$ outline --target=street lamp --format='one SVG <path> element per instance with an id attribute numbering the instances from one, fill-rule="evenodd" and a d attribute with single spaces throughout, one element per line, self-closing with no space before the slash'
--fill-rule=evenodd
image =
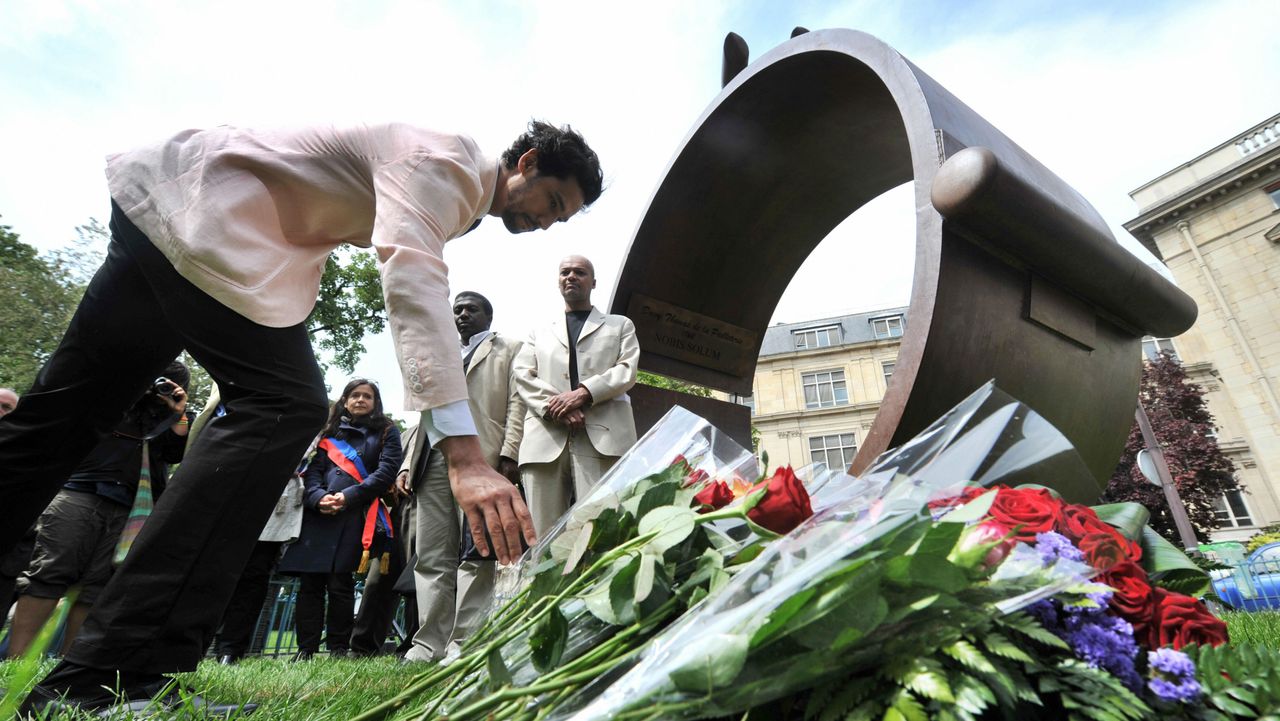
<path id="1" fill-rule="evenodd" d="M 1135 414 L 1146 448 L 1137 453 L 1137 463 L 1142 474 L 1151 483 L 1162 488 L 1172 516 L 1185 550 L 1189 553 L 1195 553 L 1199 544 L 1170 473 L 1160 445 L 1152 430 L 1151 425 L 1145 411 L 1139 401 Z"/>

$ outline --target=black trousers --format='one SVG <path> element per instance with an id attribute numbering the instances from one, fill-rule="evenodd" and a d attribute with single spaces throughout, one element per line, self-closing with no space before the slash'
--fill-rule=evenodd
<path id="1" fill-rule="evenodd" d="M 405 498 L 399 501 L 391 511 L 392 526 L 395 531 L 394 544 L 384 569 L 379 559 L 377 575 L 371 571 L 366 579 L 359 612 L 356 617 L 351 639 L 351 650 L 360 655 L 375 655 L 381 653 L 385 641 L 392 629 L 396 611 L 402 597 L 394 588 L 405 569 L 408 551 L 413 544 L 404 542 L 408 535 L 405 531 L 413 522 L 411 499 Z"/>
<path id="2" fill-rule="evenodd" d="M 216 380 L 228 413 L 210 421 L 193 444 L 124 561 L 93 608 L 65 660 L 75 665 L 148 674 L 194 670 L 202 657 L 259 534 L 306 447 L 325 419 L 327 400 L 322 376 L 303 325 L 270 329 L 242 317 L 188 282 L 113 203 L 112 238 L 105 262 L 94 277 L 62 341 L 16 410 L 0 421 L 0 496 L 5 502 L 0 521 L 0 554 L 12 547 L 50 501 L 70 473 L 184 347 Z"/>
<path id="3" fill-rule="evenodd" d="M 229 655 L 239 659 L 250 649 L 250 645 L 265 603 L 272 572 L 278 560 L 282 543 L 258 541 L 255 545 L 223 615 L 217 646 L 217 656 Z"/>
<path id="4" fill-rule="evenodd" d="M 354 618 L 354 578 L 351 573 L 302 573 L 300 577 L 300 583 L 297 595 L 295 616 L 298 645 L 300 650 L 318 653 L 323 631 L 325 645 L 330 652 L 349 650 Z M 325 601 L 326 593 L 328 597 L 327 614 Z"/>

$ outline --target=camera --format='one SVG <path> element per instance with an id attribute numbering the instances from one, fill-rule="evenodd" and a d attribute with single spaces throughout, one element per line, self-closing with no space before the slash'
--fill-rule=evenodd
<path id="1" fill-rule="evenodd" d="M 172 395 L 179 386 L 178 384 L 165 377 L 158 377 L 153 383 L 152 390 L 155 394 L 168 397 Z"/>

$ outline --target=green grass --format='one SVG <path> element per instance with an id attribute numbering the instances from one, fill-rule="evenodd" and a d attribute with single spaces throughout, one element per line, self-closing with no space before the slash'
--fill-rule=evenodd
<path id="1" fill-rule="evenodd" d="M 1228 611 L 1220 614 L 1227 625 L 1230 639 L 1233 644 L 1252 644 L 1280 650 L 1280 611 L 1245 612 L 1241 611 Z"/>
<path id="2" fill-rule="evenodd" d="M 204 661 L 195 672 L 178 676 L 181 681 L 194 688 L 212 702 L 225 703 L 253 701 L 261 705 L 249 718 L 258 721 L 345 721 L 372 706 L 393 696 L 411 677 L 425 670 L 424 664 L 399 665 L 393 656 L 367 659 L 329 659 L 322 657 L 307 662 L 293 663 L 285 659 L 249 658 L 233 666 L 221 666 L 211 661 Z M 2 662 L 0 666 L 0 688 L 8 688 L 20 671 L 17 662 Z M 167 719 L 190 718 L 191 714 L 175 713 L 157 717 Z M 54 661 L 46 660 L 40 668 L 39 677 L 52 668 Z M 49 718 L 64 720 L 85 718 L 72 714 Z"/>

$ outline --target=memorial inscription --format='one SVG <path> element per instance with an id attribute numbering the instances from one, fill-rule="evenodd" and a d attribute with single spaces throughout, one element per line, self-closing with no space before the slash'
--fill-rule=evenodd
<path id="1" fill-rule="evenodd" d="M 642 349 L 706 368 L 734 373 L 751 373 L 755 365 L 759 337 L 757 333 L 642 294 L 632 294 L 627 314 L 636 326 L 639 341 Z"/>

